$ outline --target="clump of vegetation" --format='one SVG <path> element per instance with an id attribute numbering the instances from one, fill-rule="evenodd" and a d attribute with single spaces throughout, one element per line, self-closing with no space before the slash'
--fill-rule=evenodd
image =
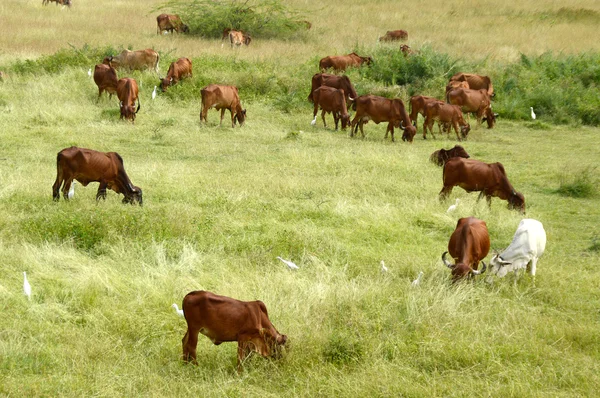
<path id="1" fill-rule="evenodd" d="M 594 236 L 592 239 L 592 243 L 590 247 L 589 246 L 588 251 L 596 252 L 600 252 L 600 237 L 598 236 Z"/>
<path id="2" fill-rule="evenodd" d="M 557 191 L 560 195 L 577 198 L 586 198 L 593 197 L 596 193 L 596 187 L 598 183 L 598 179 L 594 175 L 596 168 L 589 168 L 589 167 L 569 178 L 565 177 L 563 178 Z"/>
<path id="3" fill-rule="evenodd" d="M 360 343 L 360 341 L 347 335 L 338 333 L 334 333 L 330 337 L 322 354 L 326 361 L 334 364 L 341 365 L 359 362 L 363 355 L 363 349 Z"/>

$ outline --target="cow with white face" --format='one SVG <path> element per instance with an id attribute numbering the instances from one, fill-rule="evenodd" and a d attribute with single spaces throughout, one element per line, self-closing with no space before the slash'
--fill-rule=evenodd
<path id="1" fill-rule="evenodd" d="M 530 273 L 535 278 L 537 260 L 543 255 L 546 244 L 546 234 L 541 222 L 533 219 L 523 219 L 520 223 L 510 245 L 501 253 L 494 256 L 490 262 L 491 269 L 490 274 L 495 274 L 499 277 L 503 277 L 509 272 L 515 272 L 515 280 L 520 269 L 526 270 L 530 263 Z"/>

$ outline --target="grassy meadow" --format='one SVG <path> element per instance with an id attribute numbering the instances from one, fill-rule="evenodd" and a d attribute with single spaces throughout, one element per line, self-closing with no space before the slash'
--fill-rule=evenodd
<path id="1" fill-rule="evenodd" d="M 4 21 L 0 38 L 0 69 L 8 73 L 0 88 L 0 396 L 76 396 L 331 397 L 396 396 L 593 397 L 600 386 L 600 299 L 598 292 L 600 250 L 599 127 L 584 117 L 585 106 L 597 114 L 598 84 L 594 60 L 600 48 L 597 36 L 600 8 L 594 1 L 512 3 L 435 1 L 426 9 L 415 3 L 390 1 L 323 3 L 312 0 L 295 0 L 285 3 L 304 11 L 314 27 L 296 40 L 254 40 L 250 47 L 232 50 L 218 40 L 173 35 L 157 36 L 155 19 L 160 1 L 73 0 L 71 11 L 32 0 L 9 0 L 0 5 L 1 14 L 19 16 Z M 438 201 L 443 171 L 428 160 L 434 150 L 453 147 L 455 136 L 421 140 L 421 126 L 413 144 L 384 141 L 385 125 L 365 124 L 366 138 L 349 138 L 348 131 L 334 131 L 332 117 L 311 127 L 312 105 L 305 101 L 320 57 L 357 50 L 378 55 L 374 69 L 348 72 L 359 94 L 374 93 L 406 99 L 417 90 L 440 96 L 447 78 L 432 67 L 432 76 L 400 86 L 389 80 L 384 68 L 392 47 L 375 42 L 387 29 L 408 29 L 411 44 L 424 58 L 451 55 L 439 68 L 459 63 L 495 77 L 499 118 L 496 128 L 473 127 L 464 146 L 472 158 L 503 164 L 514 187 L 526 197 L 527 216 L 508 210 L 504 201 L 494 198 L 491 207 L 457 187 L 445 204 Z M 288 335 L 290 346 L 279 362 L 251 356 L 241 376 L 236 373 L 236 344 L 215 345 L 200 335 L 197 367 L 179 360 L 186 323 L 170 306 L 199 288 L 242 300 L 264 300 L 275 328 Z M 459 218 L 471 215 L 486 221 L 494 250 L 507 247 L 522 217 L 535 218 L 543 223 L 549 240 L 535 277 L 480 278 L 473 283 L 450 284 L 449 271 L 439 259 Z M 97 88 L 87 72 L 105 51 L 130 46 L 134 49 L 152 47 L 161 53 L 161 76 L 180 55 L 193 59 L 194 77 L 150 99 L 159 78 L 152 72 L 118 73 L 138 80 L 142 107 L 134 125 L 119 120 L 118 100 L 97 97 Z M 73 200 L 52 202 L 57 152 L 70 145 L 121 153 L 131 182 L 144 190 L 144 207 L 121 205 L 122 197 L 109 190 L 106 201 L 95 204 L 97 184 L 76 185 Z M 218 111 L 209 111 L 207 124 L 199 125 L 200 88 L 211 82 L 237 85 L 248 116 L 245 126 L 231 129 L 228 112 L 220 128 Z M 585 63 L 585 96 L 553 102 L 561 91 L 575 90 L 567 78 L 557 90 L 546 76 Z M 573 58 L 563 63 L 538 63 L 544 53 Z M 30 302 L 23 294 L 22 272 L 26 270 L 33 292 Z M 531 102 L 541 111 L 537 121 L 526 120 Z M 293 260 L 301 269 L 291 272 L 275 256 Z M 526 63 L 522 55 L 540 67 L 523 70 L 514 66 Z M 425 272 L 419 287 L 410 287 L 419 270 Z M 445 212 L 457 197 L 462 200 L 454 213 Z M 570 109 L 563 118 L 556 103 Z M 541 95 L 535 89 L 541 80 L 546 87 Z M 383 259 L 390 272 L 379 271 Z M 520 74 L 514 82 L 507 71 Z"/>

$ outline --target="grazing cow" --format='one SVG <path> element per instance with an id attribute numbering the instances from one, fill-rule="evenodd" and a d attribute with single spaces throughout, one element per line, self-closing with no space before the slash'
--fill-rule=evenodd
<path id="1" fill-rule="evenodd" d="M 251 43 L 251 39 L 250 35 L 243 32 L 242 31 L 230 30 L 228 34 L 230 42 L 231 47 L 234 48 L 234 44 L 237 48 L 243 44 L 247 46 Z"/>
<path id="2" fill-rule="evenodd" d="M 442 166 L 450 159 L 455 157 L 470 158 L 470 156 L 463 147 L 459 145 L 455 145 L 454 147 L 448 150 L 442 148 L 442 149 L 434 151 L 430 156 L 430 161 L 438 165 L 438 166 Z"/>
<path id="3" fill-rule="evenodd" d="M 136 116 L 141 106 L 139 98 L 139 93 L 138 86 L 135 80 L 131 78 L 123 78 L 118 80 L 117 85 L 117 95 L 120 101 L 120 117 L 121 119 L 125 118 L 131 120 L 133 124 Z M 139 102 L 136 110 L 135 106 L 135 101 Z"/>
<path id="4" fill-rule="evenodd" d="M 454 128 L 458 140 L 466 139 L 470 129 L 470 125 L 464 121 L 463 115 L 459 106 L 438 102 L 431 102 L 426 105 L 425 112 L 425 120 L 423 126 L 423 138 L 426 139 L 426 131 L 429 130 L 435 140 L 432 128 L 434 121 L 438 121 L 438 127 L 442 124 L 448 124 Z M 460 127 L 461 136 L 459 136 L 459 125 Z"/>
<path id="5" fill-rule="evenodd" d="M 157 34 L 161 34 L 165 31 L 172 33 L 174 30 L 178 33 L 189 33 L 189 27 L 185 24 L 183 24 L 179 16 L 174 14 L 160 14 L 157 18 Z"/>
<path id="6" fill-rule="evenodd" d="M 345 71 L 349 67 L 359 67 L 364 64 L 369 65 L 373 62 L 371 57 L 362 57 L 353 52 L 353 53 L 347 55 L 335 56 L 328 56 L 320 60 L 319 65 L 320 68 L 323 72 L 327 69 L 331 68 L 335 71 Z"/>
<path id="7" fill-rule="evenodd" d="M 487 76 L 483 76 L 475 74 L 470 74 L 459 72 L 451 77 L 449 81 L 463 81 L 468 82 L 469 88 L 474 90 L 485 89 L 490 97 L 495 97 L 493 85 L 490 78 Z"/>
<path id="8" fill-rule="evenodd" d="M 408 45 L 404 44 L 400 46 L 400 49 L 404 56 L 406 57 L 414 53 L 414 51 Z"/>
<path id="9" fill-rule="evenodd" d="M 243 361 L 253 351 L 265 357 L 279 358 L 287 341 L 287 336 L 279 333 L 269 319 L 266 305 L 261 301 L 243 301 L 205 291 L 194 291 L 189 293 L 184 297 L 182 307 L 187 324 L 187 330 L 182 340 L 183 354 L 183 360 L 197 364 L 197 352 L 198 334 L 201 333 L 210 339 L 216 346 L 224 342 L 238 342 L 237 359 L 237 370 L 241 373 Z"/>
<path id="10" fill-rule="evenodd" d="M 168 70 L 167 76 L 161 79 L 160 83 L 160 87 L 163 92 L 165 92 L 169 86 L 173 85 L 178 83 L 180 79 L 187 77 L 192 77 L 192 62 L 188 58 L 182 57 L 176 61 L 171 64 Z"/>
<path id="11" fill-rule="evenodd" d="M 454 89 L 461 88 L 470 89 L 469 85 L 467 81 L 449 81 L 447 85 L 445 90 L 446 96 L 446 102 L 449 102 L 448 97 L 448 93 Z"/>
<path id="12" fill-rule="evenodd" d="M 409 106 L 410 110 L 410 118 L 414 126 L 417 127 L 417 123 L 418 115 L 421 114 L 425 119 L 425 110 L 428 103 L 435 102 L 439 102 L 443 104 L 444 102 L 433 97 L 418 95 L 410 98 Z"/>
<path id="13" fill-rule="evenodd" d="M 68 201 L 68 194 L 72 181 L 76 180 L 85 187 L 91 182 L 100 182 L 95 200 L 105 199 L 107 188 L 124 195 L 123 203 L 143 204 L 142 191 L 139 187 L 133 185 L 124 169 L 123 160 L 117 152 L 102 152 L 73 146 L 62 150 L 57 154 L 57 176 L 53 188 L 53 200 L 58 201 L 60 197 L 59 190 L 64 181 L 62 192 L 64 199 Z"/>
<path id="14" fill-rule="evenodd" d="M 463 112 L 468 113 L 472 113 L 476 116 L 479 126 L 483 121 L 487 121 L 488 127 L 490 130 L 495 124 L 497 114 L 494 114 L 492 111 L 490 98 L 485 89 L 474 90 L 470 89 L 459 88 L 451 90 L 447 94 L 448 103 L 460 106 Z"/>
<path id="15" fill-rule="evenodd" d="M 332 113 L 334 118 L 335 126 L 336 131 L 338 128 L 338 123 L 341 118 L 342 129 L 345 130 L 350 123 L 350 118 L 347 110 L 344 90 L 326 86 L 321 86 L 312 92 L 314 103 L 314 119 L 311 124 L 315 125 L 319 106 L 322 110 L 322 117 L 324 125 L 326 128 L 325 113 Z"/>
<path id="16" fill-rule="evenodd" d="M 123 69 L 137 70 L 154 69 L 158 74 L 159 66 L 159 54 L 155 51 L 151 49 L 147 49 L 145 50 L 136 50 L 138 51 L 123 50 L 119 55 L 106 57 L 104 58 L 103 63 L 111 66 L 116 69 L 125 68 Z"/>
<path id="17" fill-rule="evenodd" d="M 99 92 L 98 100 L 100 97 L 104 90 L 109 94 L 109 99 L 112 98 L 112 95 L 117 93 L 117 89 L 118 79 L 116 71 L 113 67 L 103 64 L 96 64 L 95 67 L 93 77 L 95 84 L 98 86 Z"/>
<path id="18" fill-rule="evenodd" d="M 508 272 L 515 272 L 515 281 L 520 269 L 528 270 L 530 264 L 530 274 L 535 277 L 537 261 L 543 255 L 546 244 L 546 234 L 541 222 L 533 219 L 522 219 L 510 245 L 501 254 L 497 254 L 493 256 L 490 262 L 491 267 L 490 272 L 503 278 Z"/>
<path id="19" fill-rule="evenodd" d="M 304 25 L 306 29 L 306 30 L 310 30 L 312 27 L 312 23 L 306 20 L 302 20 L 304 21 L 300 21 L 300 24 Z"/>
<path id="20" fill-rule="evenodd" d="M 66 6 L 70 8 L 72 4 L 71 1 L 72 0 L 43 0 L 42 3 L 43 5 L 47 5 L 51 2 L 55 2 L 57 6 L 58 5 L 61 5 Z"/>
<path id="21" fill-rule="evenodd" d="M 465 277 L 469 277 L 473 275 L 479 275 L 485 272 L 486 264 L 482 261 L 488 254 L 490 247 L 490 241 L 486 223 L 483 221 L 474 217 L 459 218 L 456 227 L 450 238 L 448 245 L 448 251 L 443 253 L 442 258 L 445 265 L 450 268 L 453 282 Z M 445 255 L 449 252 L 454 260 L 454 265 L 447 261 Z M 482 271 L 478 271 L 478 265 L 480 261 L 483 265 Z"/>
<path id="22" fill-rule="evenodd" d="M 313 93 L 318 87 L 325 86 L 331 87 L 344 90 L 346 98 L 347 104 L 357 98 L 357 94 L 349 78 L 345 75 L 341 76 L 330 74 L 322 73 L 318 73 L 313 75 L 311 85 L 311 91 L 309 94 L 308 99 L 310 102 L 314 102 L 313 97 Z"/>
<path id="23" fill-rule="evenodd" d="M 454 186 L 459 186 L 468 192 L 481 191 L 478 200 L 485 196 L 489 206 L 491 206 L 491 200 L 492 196 L 497 197 L 503 200 L 508 200 L 508 209 L 516 209 L 525 214 L 525 201 L 524 196 L 520 193 L 515 191 L 508 179 L 502 163 L 493 163 L 489 164 L 477 160 L 455 157 L 446 162 L 443 169 L 443 187 L 439 194 L 441 200 L 445 199 L 451 192 Z"/>
<path id="24" fill-rule="evenodd" d="M 404 40 L 408 39 L 408 35 L 407 31 L 403 30 L 394 30 L 392 31 L 387 31 L 385 35 L 380 37 L 377 41 L 393 41 Z"/>
<path id="25" fill-rule="evenodd" d="M 417 129 L 411 123 L 403 103 L 401 99 L 389 99 L 382 97 L 371 95 L 357 97 L 352 106 L 356 110 L 356 114 L 351 124 L 352 128 L 351 133 L 351 138 L 357 131 L 360 126 L 361 135 L 364 137 L 363 124 L 371 120 L 377 124 L 381 122 L 388 122 L 386 133 L 384 138 L 385 140 L 391 131 L 391 138 L 394 142 L 394 127 L 399 127 L 404 131 L 402 140 L 412 142 Z"/>
<path id="26" fill-rule="evenodd" d="M 232 128 L 235 127 L 235 123 L 239 121 L 240 127 L 243 125 L 246 117 L 246 110 L 242 109 L 240 101 L 237 87 L 212 84 L 201 90 L 202 104 L 200 115 L 200 122 L 204 121 L 207 122 L 207 113 L 209 108 L 214 108 L 221 111 L 221 116 L 219 125 L 221 125 L 224 117 L 224 113 L 226 109 L 230 110 L 232 122 Z"/>

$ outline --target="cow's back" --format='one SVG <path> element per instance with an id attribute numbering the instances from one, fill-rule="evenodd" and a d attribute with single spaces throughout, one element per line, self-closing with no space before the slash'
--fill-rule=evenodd
<path id="1" fill-rule="evenodd" d="M 239 96 L 237 87 L 233 86 L 227 86 L 211 84 L 201 90 L 201 93 L 203 105 L 209 108 L 214 106 L 218 108 L 235 106 L 239 101 Z"/>

